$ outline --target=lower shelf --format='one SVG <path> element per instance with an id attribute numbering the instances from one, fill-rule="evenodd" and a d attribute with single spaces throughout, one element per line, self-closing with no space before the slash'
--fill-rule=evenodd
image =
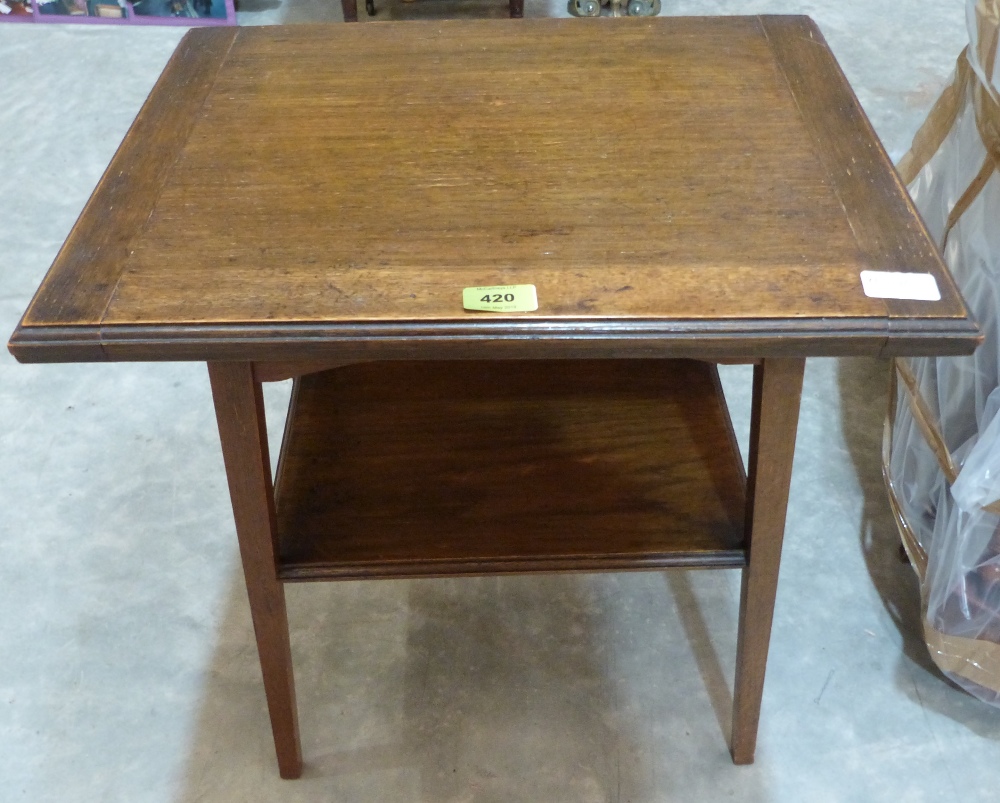
<path id="1" fill-rule="evenodd" d="M 295 387 L 276 485 L 280 577 L 285 580 L 375 578 L 536 572 L 743 566 L 744 473 L 714 365 L 688 360 L 364 362 L 300 378 Z"/>

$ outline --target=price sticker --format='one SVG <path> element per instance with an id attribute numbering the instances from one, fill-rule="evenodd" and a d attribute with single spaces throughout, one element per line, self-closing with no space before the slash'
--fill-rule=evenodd
<path id="1" fill-rule="evenodd" d="M 921 273 L 866 271 L 860 273 L 864 293 L 871 298 L 935 301 L 940 300 L 941 294 L 933 274 Z"/>
<path id="2" fill-rule="evenodd" d="M 536 288 L 533 284 L 519 285 L 468 287 L 463 289 L 463 307 L 467 310 L 494 312 L 523 312 L 534 311 L 538 309 Z"/>

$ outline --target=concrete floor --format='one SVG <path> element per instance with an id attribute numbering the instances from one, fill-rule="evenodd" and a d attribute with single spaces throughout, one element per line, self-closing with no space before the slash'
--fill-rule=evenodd
<path id="1" fill-rule="evenodd" d="M 738 591 L 735 571 L 305 585 L 288 588 L 306 767 L 303 780 L 282 783 L 277 777 L 205 370 L 198 364 L 19 366 L 4 352 L 0 365 L 0 801 L 499 801 L 980 801 L 993 800 L 1000 783 L 1000 713 L 950 687 L 933 668 L 919 635 L 919 599 L 912 571 L 897 559 L 895 530 L 881 485 L 879 451 L 887 366 L 872 360 L 813 360 L 808 369 L 756 765 L 734 768 L 727 753 Z M 0 332 L 11 331 L 182 32 L 176 29 L 0 24 L 0 125 L 6 145 L 0 160 Z M 675 0 L 664 0 L 665 14 L 807 12 L 819 22 L 892 156 L 899 158 L 965 43 L 963 0 Z M 244 0 L 241 25 L 339 18 L 339 5 L 328 0 Z M 748 372 L 732 368 L 724 377 L 739 429 L 747 424 Z M 399 0 L 380 0 L 380 18 L 443 13 L 431 0 L 403 8 Z M 287 386 L 267 390 L 272 429 L 279 432 Z M 528 16 L 566 14 L 529 0 Z"/>

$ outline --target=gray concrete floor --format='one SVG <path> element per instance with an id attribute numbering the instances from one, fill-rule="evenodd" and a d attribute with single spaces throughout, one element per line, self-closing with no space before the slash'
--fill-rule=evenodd
<path id="1" fill-rule="evenodd" d="M 194 364 L 19 366 L 4 352 L 0 364 L 0 801 L 611 801 L 992 801 L 1000 784 L 1000 713 L 954 689 L 934 670 L 919 636 L 919 593 L 911 570 L 897 559 L 895 530 L 881 485 L 879 450 L 887 365 L 871 360 L 809 361 L 756 765 L 734 768 L 727 753 L 738 591 L 735 571 L 306 585 L 289 587 L 289 604 L 307 768 L 299 782 L 278 780 L 204 366 Z M 0 332 L 10 332 L 177 41 L 180 30 L 0 24 L 0 125 L 6 145 L 0 158 Z M 891 155 L 901 155 L 965 43 L 963 0 L 664 0 L 665 14 L 807 12 L 819 22 Z M 241 25 L 339 19 L 339 5 L 330 0 L 244 0 Z M 724 376 L 738 428 L 747 426 L 748 373 L 734 368 Z M 399 0 L 380 0 L 380 18 L 451 13 L 431 0 L 403 8 Z M 287 386 L 267 390 L 272 430 L 279 431 Z M 565 15 L 564 7 L 528 1 L 528 16 Z M 472 13 L 498 14 L 485 0 L 460 0 Z"/>

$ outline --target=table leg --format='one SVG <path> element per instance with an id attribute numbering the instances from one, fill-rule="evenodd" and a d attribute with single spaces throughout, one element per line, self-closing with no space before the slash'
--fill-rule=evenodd
<path id="1" fill-rule="evenodd" d="M 731 749 L 734 764 L 749 764 L 753 762 L 785 522 L 805 359 L 764 359 L 754 370 L 746 517 L 746 531 L 748 558 L 742 577 Z"/>
<path id="2" fill-rule="evenodd" d="M 276 577 L 275 510 L 261 386 L 254 376 L 251 363 L 209 362 L 208 367 L 247 589 L 280 773 L 282 778 L 296 778 L 301 774 L 302 764 L 289 636 L 283 585 Z"/>
<path id="3" fill-rule="evenodd" d="M 342 0 L 342 10 L 345 23 L 346 22 L 358 22 L 357 0 Z"/>

